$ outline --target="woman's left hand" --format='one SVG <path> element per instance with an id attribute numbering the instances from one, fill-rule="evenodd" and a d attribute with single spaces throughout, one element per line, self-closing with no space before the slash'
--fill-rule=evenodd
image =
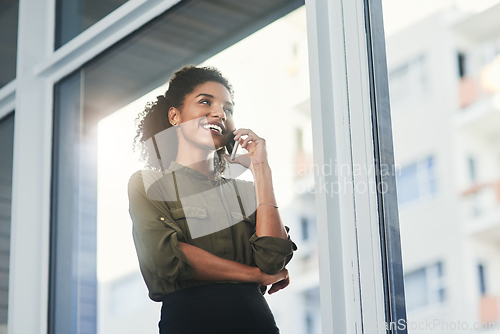
<path id="1" fill-rule="evenodd" d="M 252 170 L 254 166 L 267 163 L 267 155 L 266 140 L 258 136 L 250 129 L 241 128 L 234 131 L 235 137 L 235 141 L 240 140 L 240 146 L 248 151 L 248 153 L 241 155 L 237 155 L 233 161 L 227 156 L 229 163 L 238 163 Z M 244 139 L 241 137 L 246 135 L 247 137 Z M 248 163 L 248 157 L 251 160 Z"/>
<path id="2" fill-rule="evenodd" d="M 290 281 L 290 279 L 288 275 L 286 278 L 280 281 L 273 284 L 272 285 L 268 292 L 270 295 L 280 290 L 285 288 L 289 285 Z"/>

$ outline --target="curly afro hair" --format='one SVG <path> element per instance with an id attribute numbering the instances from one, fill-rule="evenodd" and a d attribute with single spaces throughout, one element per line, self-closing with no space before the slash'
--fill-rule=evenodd
<path id="1" fill-rule="evenodd" d="M 197 67 L 193 65 L 188 65 L 183 67 L 174 73 L 169 82 L 168 88 L 164 95 L 157 96 L 156 101 L 148 102 L 143 111 L 139 114 L 135 120 L 137 127 L 136 136 L 134 137 L 133 152 L 139 151 L 141 160 L 147 169 L 152 169 L 157 170 L 161 169 L 156 158 L 150 156 L 149 152 L 153 152 L 154 148 L 148 147 L 148 140 L 157 134 L 173 126 L 168 120 L 168 112 L 171 107 L 174 107 L 182 112 L 182 108 L 186 95 L 192 93 L 197 86 L 209 82 L 216 82 L 221 84 L 226 87 L 230 94 L 232 99 L 234 99 L 234 92 L 232 87 L 228 80 L 224 78 L 219 70 L 212 66 L 202 67 Z M 166 169 L 175 158 L 177 153 L 177 136 L 170 135 L 167 139 L 172 148 L 172 155 L 166 159 L 162 157 L 163 165 Z M 215 170 L 221 175 L 224 171 L 226 167 L 225 160 L 220 156 L 226 152 L 225 146 L 217 151 L 214 161 Z"/>

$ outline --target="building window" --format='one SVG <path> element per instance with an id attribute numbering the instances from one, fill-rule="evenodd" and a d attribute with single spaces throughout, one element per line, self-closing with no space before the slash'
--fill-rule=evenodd
<path id="1" fill-rule="evenodd" d="M 468 164 L 469 180 L 473 182 L 474 181 L 477 179 L 477 166 L 476 161 L 473 157 L 469 157 L 468 160 Z"/>
<path id="2" fill-rule="evenodd" d="M 442 263 L 438 262 L 418 269 L 404 275 L 405 294 L 407 310 L 410 311 L 441 303 L 446 299 L 444 285 Z"/>
<path id="3" fill-rule="evenodd" d="M 303 322 L 305 331 L 302 331 L 308 334 L 317 334 L 321 333 L 321 322 L 320 299 L 320 295 L 319 286 L 316 286 L 303 292 L 303 303 L 302 303 L 304 315 Z"/>
<path id="4" fill-rule="evenodd" d="M 466 57 L 464 53 L 459 52 L 457 55 L 458 61 L 458 73 L 460 78 L 464 77 L 466 74 Z"/>
<path id="5" fill-rule="evenodd" d="M 396 180 L 398 195 L 398 201 L 400 205 L 411 202 L 434 195 L 436 193 L 436 189 L 435 166 L 433 156 L 429 157 L 406 166 L 401 169 L 400 173 L 396 175 Z"/>
<path id="6" fill-rule="evenodd" d="M 308 240 L 309 238 L 309 222 L 307 218 L 306 217 L 302 217 L 301 220 L 302 239 L 303 240 Z"/>
<path id="7" fill-rule="evenodd" d="M 305 317 L 306 329 L 306 333 L 309 334 L 314 334 L 314 319 L 310 312 L 306 312 Z"/>
<path id="8" fill-rule="evenodd" d="M 394 69 L 389 72 L 389 83 L 391 104 L 397 105 L 403 102 L 415 101 L 421 99 L 427 91 L 428 82 L 426 66 L 426 59 L 424 55 L 421 55 L 412 59 L 400 66 Z"/>
<path id="9" fill-rule="evenodd" d="M 487 294 L 486 293 L 486 287 L 485 272 L 484 265 L 482 264 L 478 264 L 479 286 L 481 295 Z"/>

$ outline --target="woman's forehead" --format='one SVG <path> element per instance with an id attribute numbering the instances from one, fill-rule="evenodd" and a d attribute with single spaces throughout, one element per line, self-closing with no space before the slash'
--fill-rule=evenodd
<path id="1" fill-rule="evenodd" d="M 214 98 L 226 101 L 232 103 L 231 96 L 227 88 L 223 85 L 217 82 L 206 82 L 195 87 L 194 91 L 190 94 L 194 99 L 201 94 L 204 95 L 209 95 Z"/>

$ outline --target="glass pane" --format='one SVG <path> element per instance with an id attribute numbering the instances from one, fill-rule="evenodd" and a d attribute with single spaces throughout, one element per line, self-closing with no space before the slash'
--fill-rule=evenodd
<path id="1" fill-rule="evenodd" d="M 304 8 L 301 8 L 241 41 L 199 65 L 213 65 L 228 75 L 235 90 L 235 124 L 252 129 L 266 138 L 270 163 L 273 168 L 273 180 L 277 199 L 284 224 L 290 227 L 291 238 L 301 250 L 287 267 L 299 289 L 286 289 L 271 296 L 265 295 L 280 329 L 288 333 L 321 333 L 321 322 L 319 300 L 318 268 L 313 189 L 311 185 L 313 168 L 312 153 L 312 133 L 310 120 L 307 51 Z M 147 293 L 136 262 L 129 260 L 136 258 L 132 234 L 125 189 L 131 174 L 144 167 L 137 163 L 138 156 L 132 154 L 131 145 L 135 133 L 134 120 L 148 101 L 153 101 L 168 88 L 163 85 L 100 121 L 98 128 L 98 190 L 98 240 L 99 322 L 99 333 L 111 333 L 119 323 L 121 333 L 133 333 L 136 327 L 152 333 L 156 331 L 160 304 L 147 299 Z M 273 48 L 272 54 L 254 52 L 255 48 Z M 252 175 L 248 171 L 237 178 L 252 181 Z M 285 148 L 281 142 L 284 137 L 295 145 Z M 125 294 L 114 293 L 123 286 L 130 292 Z M 132 292 L 134 303 L 126 302 Z M 291 312 L 298 315 L 293 320 L 290 316 Z M 280 129 L 276 131 L 275 126 L 278 122 Z M 287 89 L 277 89 L 273 87 L 287 87 Z"/>
<path id="2" fill-rule="evenodd" d="M 0 156 L 2 157 L 0 160 L 0 248 L 0 334 L 7 333 L 8 302 L 9 280 L 10 238 L 11 222 L 12 179 L 13 167 L 13 152 L 14 130 L 14 113 L 0 119 Z"/>
<path id="3" fill-rule="evenodd" d="M 401 168 L 401 171 L 399 175 L 397 175 L 397 179 L 398 199 L 400 204 L 407 203 L 405 202 L 411 201 L 419 197 L 418 176 L 416 163 L 406 167 Z"/>
<path id="4" fill-rule="evenodd" d="M 51 242 L 51 287 L 49 329 L 49 333 L 95 333 L 96 329 L 97 314 L 96 310 L 97 286 L 95 262 L 96 252 L 95 214 L 96 210 L 94 189 L 95 185 L 95 158 L 89 141 L 92 137 L 84 127 L 81 116 L 81 76 L 78 71 L 55 86 L 56 112 L 54 116 L 54 126 L 53 177 L 54 182 L 52 203 Z"/>
<path id="5" fill-rule="evenodd" d="M 424 268 L 411 273 L 405 274 L 405 292 L 406 298 L 407 310 L 410 311 L 416 308 L 423 307 L 427 306 L 429 302 L 428 297 L 427 277 L 425 268 Z"/>
<path id="6" fill-rule="evenodd" d="M 301 5 L 300 1 L 264 1 L 256 3 L 222 3 L 186 1 L 159 17 L 115 47 L 107 51 L 78 72 L 56 85 L 54 175 L 55 184 L 51 250 L 52 257 L 50 333 L 157 333 L 161 303 L 157 303 L 148 298 L 148 290 L 140 271 L 133 239 L 127 187 L 130 176 L 136 171 L 144 168 L 132 150 L 136 127 L 134 120 L 148 102 L 166 91 L 166 82 L 174 70 L 187 63 L 215 65 L 226 75 L 235 88 L 235 121 L 238 126 L 250 128 L 267 140 L 269 161 L 273 169 L 273 182 L 282 220 L 290 229 L 291 238 L 301 250 L 286 267 L 298 289 L 285 289 L 272 296 L 264 295 L 281 330 L 290 333 L 320 333 L 319 288 L 314 202 L 312 147 L 312 131 L 310 122 L 307 47 L 304 9 L 296 10 L 282 19 L 276 20 Z M 237 178 L 250 181 L 252 176 L 248 171 Z M 285 136 L 294 145 L 284 145 L 282 140 Z M 256 52 L 262 49 L 273 50 L 268 52 Z M 298 315 L 291 322 L 291 313 Z"/>
<path id="7" fill-rule="evenodd" d="M 16 78 L 17 44 L 18 18 L 19 0 L 2 0 L 0 3 L 0 88 Z"/>
<path id="8" fill-rule="evenodd" d="M 128 0 L 57 0 L 56 5 L 57 11 L 56 24 L 55 49 L 57 49 L 100 20 L 126 2 Z"/>
<path id="9" fill-rule="evenodd" d="M 395 161 L 401 167 L 397 181 L 403 261 L 409 332 L 418 332 L 419 324 L 428 321 L 433 325 L 428 330 L 439 332 L 486 329 L 490 323 L 500 321 L 500 188 L 500 32 L 498 28 L 499 0 L 474 2 L 468 1 L 439 2 L 427 0 L 413 0 L 409 1 L 383 0 L 385 32 L 390 88 Z"/>

